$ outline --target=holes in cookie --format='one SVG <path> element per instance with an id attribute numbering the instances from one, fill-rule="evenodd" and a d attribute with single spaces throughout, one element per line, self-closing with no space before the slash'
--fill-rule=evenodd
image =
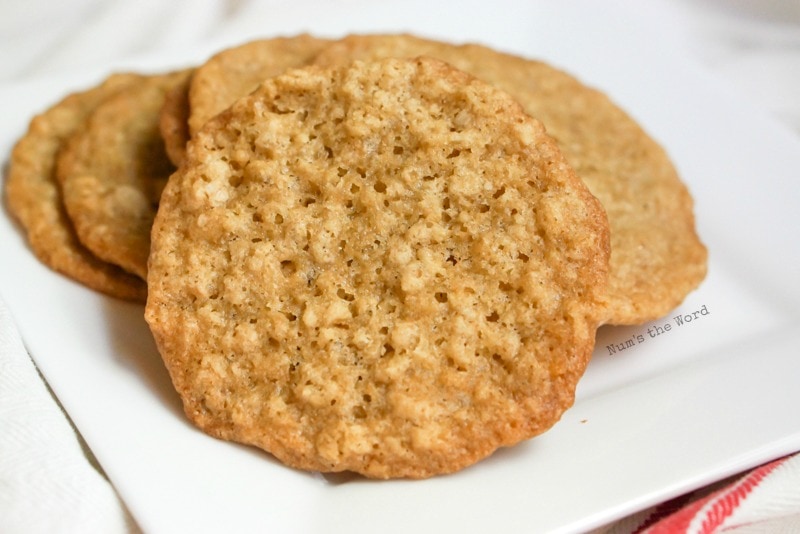
<path id="1" fill-rule="evenodd" d="M 513 370 L 510 362 L 505 360 L 498 354 L 494 353 L 492 356 L 492 360 L 503 368 L 506 372 L 510 374 Z"/>
<path id="2" fill-rule="evenodd" d="M 359 405 L 358 405 L 353 408 L 353 416 L 357 419 L 364 419 L 367 417 L 367 413 L 363 406 Z"/>
<path id="3" fill-rule="evenodd" d="M 257 145 L 254 139 L 250 139 L 249 145 L 252 152 L 259 155 L 261 160 L 271 160 L 275 159 L 275 152 L 273 148 L 268 146 L 257 146 Z"/>
<path id="4" fill-rule="evenodd" d="M 447 357 L 446 362 L 449 367 L 454 368 L 459 372 L 463 372 L 467 370 L 462 366 L 456 364 L 455 360 L 451 357 Z"/>
<path id="5" fill-rule="evenodd" d="M 402 155 L 404 152 L 404 148 L 401 146 L 394 146 L 393 150 L 393 154 L 398 155 Z"/>
<path id="6" fill-rule="evenodd" d="M 334 154 L 332 149 L 328 146 L 324 146 L 324 150 L 328 159 L 332 159 Z"/>
<path id="7" fill-rule="evenodd" d="M 301 202 L 304 207 L 308 207 L 308 206 L 317 202 L 316 198 L 311 197 L 307 197 Z"/>
<path id="8" fill-rule="evenodd" d="M 480 204 L 482 205 L 479 205 L 478 209 L 480 213 L 487 213 L 490 209 L 490 207 L 489 206 L 485 204 Z"/>
<path id="9" fill-rule="evenodd" d="M 506 191 L 506 188 L 503 186 L 495 192 L 492 196 L 495 199 L 497 199 L 504 195 Z"/>
<path id="10" fill-rule="evenodd" d="M 453 149 L 446 157 L 449 159 L 454 158 L 460 156 L 461 152 L 459 149 Z"/>
<path id="11" fill-rule="evenodd" d="M 495 311 L 494 311 L 488 316 L 486 316 L 486 320 L 489 322 L 497 322 L 499 319 L 499 314 Z"/>
<path id="12" fill-rule="evenodd" d="M 285 317 L 290 321 L 293 322 L 297 320 L 297 316 L 294 314 L 290 312 L 282 312 Z"/>
<path id="13" fill-rule="evenodd" d="M 448 296 L 446 292 L 436 292 L 434 296 L 435 296 L 436 301 L 440 303 L 447 303 L 448 301 Z"/>
<path id="14" fill-rule="evenodd" d="M 395 351 L 394 347 L 391 344 L 387 343 L 383 345 L 383 352 L 381 356 L 384 357 L 393 355 Z"/>
<path id="15" fill-rule="evenodd" d="M 523 263 L 527 263 L 529 260 L 530 259 L 529 256 L 523 253 L 519 253 L 518 257 Z"/>
<path id="16" fill-rule="evenodd" d="M 342 288 L 338 288 L 337 291 L 337 295 L 339 298 L 348 302 L 351 302 L 355 300 L 355 298 L 353 294 L 347 292 Z"/>
<path id="17" fill-rule="evenodd" d="M 456 221 L 456 222 L 451 225 L 452 231 L 455 232 L 462 234 L 470 234 L 469 230 L 463 222 Z"/>
<path id="18" fill-rule="evenodd" d="M 367 403 L 371 403 L 372 399 L 371 395 L 365 393 L 364 395 L 363 393 L 362 399 Z"/>
<path id="19" fill-rule="evenodd" d="M 385 193 L 387 189 L 387 187 L 385 183 L 381 181 L 377 181 L 374 185 L 374 190 L 379 193 Z"/>
<path id="20" fill-rule="evenodd" d="M 280 214 L 279 213 L 274 216 L 274 223 L 279 225 L 284 223 L 284 217 Z"/>
<path id="21" fill-rule="evenodd" d="M 458 262 L 458 261 L 452 254 L 448 256 L 446 260 L 447 263 L 451 263 L 454 267 Z"/>
<path id="22" fill-rule="evenodd" d="M 272 113 L 280 115 L 288 114 L 293 112 L 293 110 L 278 107 L 277 103 L 273 103 L 269 105 L 267 109 Z M 278 97 L 276 97 L 277 101 Z"/>
<path id="23" fill-rule="evenodd" d="M 297 269 L 295 263 L 290 260 L 285 260 L 280 263 L 282 274 L 287 277 L 288 277 L 295 273 Z"/>
<path id="24" fill-rule="evenodd" d="M 259 223 L 263 222 L 263 216 L 259 213 L 257 212 L 253 214 L 252 217 L 253 222 Z"/>

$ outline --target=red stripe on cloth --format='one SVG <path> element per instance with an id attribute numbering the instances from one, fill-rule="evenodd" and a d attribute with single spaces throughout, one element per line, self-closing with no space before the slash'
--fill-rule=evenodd
<path id="1" fill-rule="evenodd" d="M 668 517 L 680 510 L 694 498 L 694 493 L 688 493 L 657 505 L 647 516 L 644 520 L 631 534 L 641 534 L 645 532 L 651 527 L 667 517 Z"/>
<path id="2" fill-rule="evenodd" d="M 704 518 L 698 532 L 702 534 L 712 534 L 734 511 L 738 506 L 760 483 L 766 477 L 780 465 L 790 458 L 784 457 L 757 468 L 746 475 L 737 482 L 689 505 L 669 516 L 654 524 L 642 532 L 648 534 L 673 534 L 686 532 L 691 524 L 696 521 L 698 514 L 702 511 Z"/>
<path id="3" fill-rule="evenodd" d="M 655 524 L 645 531 L 646 534 L 673 534 L 686 532 L 691 522 L 702 507 L 715 496 L 711 495 L 694 502 Z"/>

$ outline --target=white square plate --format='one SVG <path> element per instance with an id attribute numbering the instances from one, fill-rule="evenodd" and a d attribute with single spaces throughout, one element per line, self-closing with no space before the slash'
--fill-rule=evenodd
<path id="1" fill-rule="evenodd" d="M 456 41 L 477 41 L 552 63 L 609 94 L 666 147 L 695 198 L 699 233 L 710 249 L 710 273 L 702 286 L 668 317 L 641 327 L 604 327 L 599 333 L 595 356 L 579 388 L 576 404 L 551 431 L 454 475 L 422 481 L 378 482 L 346 477 L 326 477 L 289 470 L 261 451 L 209 438 L 188 424 L 142 317 L 142 307 L 102 297 L 48 270 L 31 255 L 22 233 L 6 213 L 0 219 L 0 291 L 14 314 L 32 356 L 145 532 L 301 531 L 306 532 L 529 532 L 585 530 L 770 459 L 800 449 L 800 331 L 800 259 L 797 173 L 800 168 L 800 143 L 796 137 L 729 92 L 714 79 L 658 46 L 627 12 L 587 1 L 527 3 L 506 1 L 448 3 L 416 0 L 394 3 L 352 1 L 276 6 L 274 16 L 259 23 L 258 37 L 309 31 L 330 37 L 350 32 L 408 31 Z M 71 90 L 92 85 L 109 70 L 0 87 L 0 148 L 5 159 L 31 117 Z M 197 62 L 222 47 L 257 36 L 252 27 L 177 57 L 148 58 L 108 68 L 160 69 Z M 633 346 L 612 352 L 630 338 Z M 675 317 L 693 317 L 678 326 Z"/>

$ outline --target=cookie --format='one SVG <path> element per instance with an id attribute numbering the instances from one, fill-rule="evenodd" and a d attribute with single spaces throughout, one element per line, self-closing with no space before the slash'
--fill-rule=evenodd
<path id="1" fill-rule="evenodd" d="M 58 157 L 57 176 L 61 185 L 64 204 L 81 242 L 99 258 L 145 279 L 150 245 L 150 230 L 164 184 L 175 168 L 167 156 L 159 128 L 159 117 L 167 92 L 187 79 L 189 70 L 172 73 L 146 76 L 122 89 L 96 107 L 89 116 L 84 126 L 69 138 Z"/>
<path id="2" fill-rule="evenodd" d="M 170 160 L 176 167 L 180 165 L 185 154 L 185 147 L 189 137 L 188 123 L 189 111 L 188 91 L 191 80 L 191 73 L 167 91 L 159 116 L 159 130 L 164 141 L 165 149 Z"/>
<path id="3" fill-rule="evenodd" d="M 89 287 L 115 297 L 143 302 L 147 296 L 145 282 L 118 267 L 98 259 L 80 243 L 63 205 L 61 193 L 56 177 L 56 157 L 65 140 L 80 127 L 94 108 L 107 98 L 140 79 L 136 74 L 117 74 L 111 76 L 98 86 L 70 95 L 32 119 L 28 130 L 15 146 L 12 152 L 9 172 L 5 186 L 7 207 L 24 228 L 29 245 L 39 259 L 53 269 Z"/>
<path id="4" fill-rule="evenodd" d="M 377 478 L 421 478 L 455 471 L 550 428 L 574 401 L 574 391 L 592 353 L 596 327 L 603 314 L 609 243 L 605 213 L 537 121 L 528 116 L 507 94 L 439 61 L 423 58 L 360 63 L 330 69 L 304 68 L 271 79 L 206 124 L 189 143 L 185 162 L 166 186 L 153 229 L 145 316 L 189 419 L 210 435 L 263 448 L 291 467 L 326 472 L 350 471 Z"/>
<path id="5" fill-rule="evenodd" d="M 304 34 L 298 36 L 273 38 L 253 41 L 219 52 L 199 67 L 192 79 L 189 90 L 189 135 L 193 135 L 203 126 L 206 121 L 225 109 L 239 98 L 251 92 L 264 80 L 278 75 L 290 68 L 299 67 L 309 62 L 329 41 Z"/>
<path id="6" fill-rule="evenodd" d="M 521 103 L 527 112 L 544 123 L 549 134 L 554 137 L 570 163 L 607 210 L 611 231 L 611 262 L 609 284 L 609 307 L 606 322 L 613 324 L 639 324 L 662 316 L 678 305 L 706 277 L 707 251 L 696 233 L 692 199 L 665 151 L 627 114 L 602 93 L 585 85 L 573 77 L 544 63 L 503 53 L 478 45 L 455 45 L 404 35 L 354 35 L 332 44 L 316 56 L 315 63 L 324 66 L 377 58 L 427 55 L 447 62 L 505 90 Z"/>

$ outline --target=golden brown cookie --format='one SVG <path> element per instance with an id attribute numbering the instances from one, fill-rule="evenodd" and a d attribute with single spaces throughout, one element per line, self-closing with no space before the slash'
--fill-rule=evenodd
<path id="1" fill-rule="evenodd" d="M 706 276 L 707 251 L 696 234 L 692 199 L 664 150 L 630 117 L 602 93 L 586 86 L 571 76 L 544 63 L 502 53 L 477 45 L 455 45 L 404 35 L 355 35 L 334 43 L 317 56 L 315 63 L 323 66 L 376 58 L 426 55 L 443 60 L 505 90 L 521 103 L 527 112 L 544 123 L 549 134 L 556 139 L 569 162 L 606 209 L 611 229 L 611 257 L 608 324 L 638 324 L 660 317 L 678 305 Z"/>
<path id="2" fill-rule="evenodd" d="M 307 64 L 329 41 L 302 34 L 297 36 L 272 38 L 253 41 L 219 52 L 198 68 L 191 82 L 189 92 L 189 130 L 190 136 L 195 134 L 206 121 L 225 109 L 237 99 L 250 93 L 264 80 L 278 75 L 289 69 Z"/>
<path id="3" fill-rule="evenodd" d="M 145 279 L 150 245 L 150 231 L 164 184 L 175 168 L 167 156 L 159 128 L 159 116 L 167 92 L 187 79 L 189 70 L 174 73 L 145 76 L 109 97 L 92 111 L 83 127 L 76 131 L 65 144 L 58 158 L 57 171 L 65 207 L 81 242 L 99 258 Z"/>
<path id="4" fill-rule="evenodd" d="M 439 61 L 424 59 L 360 63 L 334 69 L 296 69 L 269 81 L 212 120 L 189 142 L 186 161 L 166 186 L 153 229 L 146 317 L 189 419 L 211 435 L 261 447 L 292 467 L 328 472 L 353 471 L 372 477 L 423 477 L 452 472 L 550 428 L 573 402 L 575 387 L 592 353 L 596 327 L 603 314 L 608 255 L 608 229 L 604 211 L 567 163 L 542 126 L 505 93 Z"/>
<path id="5" fill-rule="evenodd" d="M 81 126 L 93 109 L 107 98 L 140 79 L 137 74 L 118 74 L 111 76 L 101 84 L 85 91 L 71 94 L 32 120 L 26 133 L 18 142 L 12 152 L 9 173 L 5 186 L 8 209 L 25 229 L 30 246 L 38 258 L 50 267 L 91 288 L 119 298 L 142 301 L 146 299 L 146 287 L 144 281 L 96 257 L 80 243 L 63 206 L 61 192 L 55 175 L 56 157 L 64 141 Z"/>

